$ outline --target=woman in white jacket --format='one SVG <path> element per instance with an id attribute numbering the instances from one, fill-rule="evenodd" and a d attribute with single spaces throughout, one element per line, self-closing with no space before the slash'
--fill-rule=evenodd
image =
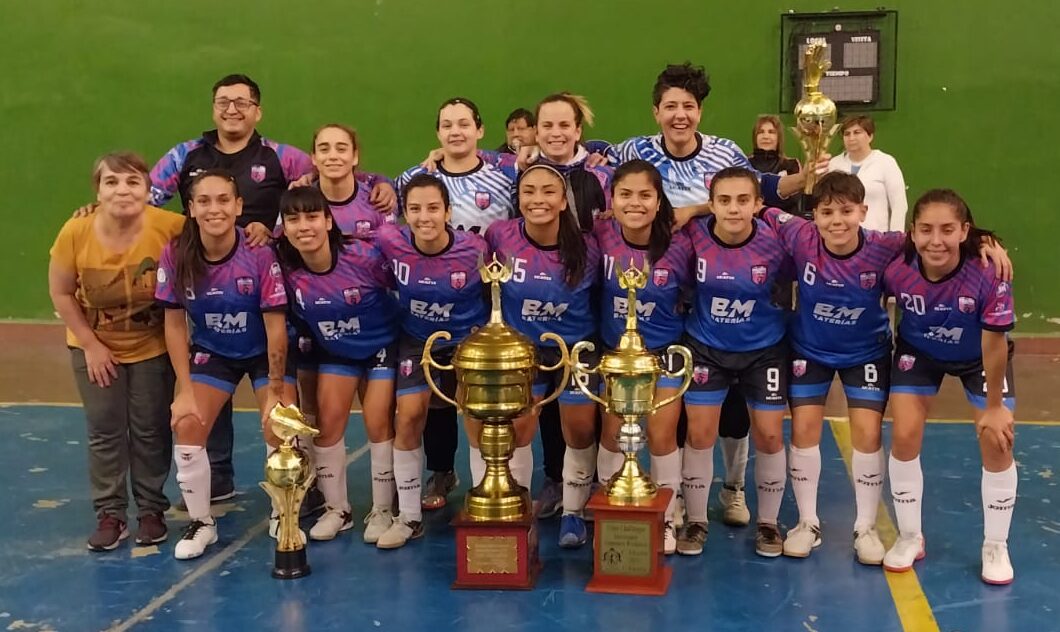
<path id="1" fill-rule="evenodd" d="M 904 231 L 907 210 L 906 187 L 902 172 L 894 158 L 890 155 L 871 147 L 875 131 L 874 121 L 869 116 L 854 116 L 846 119 L 841 127 L 845 152 L 832 158 L 829 165 L 829 171 L 839 171 L 857 175 L 865 187 L 865 203 L 868 207 L 863 226 L 867 229 L 882 231 Z"/>

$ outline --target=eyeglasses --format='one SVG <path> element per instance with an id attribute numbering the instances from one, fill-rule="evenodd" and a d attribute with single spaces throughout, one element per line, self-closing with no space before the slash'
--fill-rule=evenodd
<path id="1" fill-rule="evenodd" d="M 214 109 L 222 112 L 228 110 L 230 105 L 234 105 L 237 111 L 241 112 L 245 111 L 252 106 L 259 106 L 256 101 L 239 98 L 234 100 L 226 98 L 220 98 L 213 100 Z"/>

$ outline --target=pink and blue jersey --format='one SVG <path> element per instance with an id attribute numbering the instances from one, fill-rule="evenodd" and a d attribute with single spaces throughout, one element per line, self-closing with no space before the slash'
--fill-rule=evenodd
<path id="1" fill-rule="evenodd" d="M 982 359 L 981 330 L 1007 332 L 1015 326 L 1014 307 L 1010 283 L 997 279 L 993 265 L 983 268 L 978 262 L 963 257 L 956 269 L 944 278 L 933 282 L 925 278 L 921 272 L 919 256 L 906 263 L 904 257 L 897 258 L 887 268 L 884 278 L 885 290 L 895 297 L 902 314 L 898 330 L 899 337 L 917 350 L 940 362 L 966 362 Z"/>
<path id="2" fill-rule="evenodd" d="M 168 309 L 185 309 L 191 322 L 191 343 L 230 360 L 256 357 L 267 352 L 267 342 L 262 313 L 269 311 L 286 311 L 287 301 L 281 272 L 272 249 L 266 247 L 250 248 L 245 244 L 242 230 L 237 230 L 235 243 L 231 252 L 218 262 L 207 262 L 205 276 L 197 280 L 195 288 L 181 288 L 175 272 L 172 242 L 164 248 L 158 268 L 155 298 Z"/>
<path id="3" fill-rule="evenodd" d="M 398 299 L 402 313 L 402 329 L 405 334 L 423 341 L 436 331 L 445 330 L 451 334 L 453 343 L 461 342 L 476 327 L 485 323 L 488 313 L 481 276 L 478 270 L 479 263 L 485 258 L 488 247 L 482 236 L 466 231 L 449 230 L 450 244 L 442 251 L 433 255 L 424 254 L 416 247 L 409 227 L 383 226 L 376 234 L 375 243 L 389 263 L 396 281 Z"/>
<path id="4" fill-rule="evenodd" d="M 685 228 L 694 248 L 696 289 L 692 312 L 686 320 L 686 329 L 693 338 L 710 347 L 727 352 L 745 352 L 767 348 L 781 341 L 785 334 L 787 310 L 776 302 L 774 295 L 776 283 L 790 283 L 790 260 L 776 232 L 766 223 L 758 219 L 753 219 L 752 234 L 741 244 L 729 245 L 722 242 L 713 232 L 715 217 L 711 215 L 690 221 Z"/>
<path id="5" fill-rule="evenodd" d="M 482 234 L 492 222 L 509 218 L 513 212 L 514 187 L 517 177 L 514 161 L 487 161 L 480 159 L 478 166 L 464 173 L 451 173 L 446 171 L 439 162 L 433 175 L 445 184 L 449 193 L 452 212 L 450 223 L 453 228 Z M 413 176 L 428 172 L 421 166 L 415 166 L 402 173 L 397 180 L 399 196 Z M 399 205 L 404 211 L 404 199 Z"/>
<path id="6" fill-rule="evenodd" d="M 387 262 L 378 248 L 369 241 L 354 240 L 339 249 L 331 270 L 319 274 L 304 268 L 287 271 L 286 282 L 293 299 L 291 307 L 292 313 L 313 336 L 320 348 L 330 355 L 350 360 L 362 360 L 370 357 L 396 340 L 400 316 L 396 300 L 391 294 L 392 284 Z"/>
<path id="7" fill-rule="evenodd" d="M 370 201 L 370 188 L 358 181 L 352 196 L 342 201 L 327 200 L 335 220 L 343 234 L 359 239 L 372 239 L 379 228 L 386 224 L 392 224 L 396 222 L 396 213 L 383 213 L 376 209 Z"/>
<path id="8" fill-rule="evenodd" d="M 794 261 L 799 300 L 789 331 L 792 345 L 797 352 L 823 365 L 835 368 L 846 368 L 875 360 L 890 353 L 891 337 L 888 315 L 882 303 L 884 273 L 888 265 L 901 252 L 905 239 L 904 233 L 861 230 L 855 252 L 841 256 L 828 251 L 814 223 L 775 209 L 767 209 L 762 219 L 777 232 Z"/>
<path id="9" fill-rule="evenodd" d="M 685 318 L 681 304 L 683 291 L 691 285 L 694 255 L 689 237 L 684 231 L 674 234 L 670 245 L 661 259 L 650 266 L 646 286 L 637 291 L 636 310 L 639 331 L 649 349 L 661 348 L 678 341 L 685 329 Z M 630 244 L 623 237 L 620 225 L 613 219 L 597 220 L 594 231 L 602 257 L 601 336 L 605 345 L 614 349 L 625 327 L 625 319 L 628 312 L 627 291 L 619 286 L 619 277 L 631 264 L 638 269 L 643 269 L 648 254 L 647 247 Z"/>
<path id="10" fill-rule="evenodd" d="M 592 337 L 596 331 L 596 315 L 592 305 L 592 291 L 598 279 L 601 260 L 599 247 L 591 233 L 583 233 L 586 251 L 586 263 L 583 275 L 573 288 L 565 281 L 565 271 L 556 246 L 546 247 L 534 243 L 525 233 L 524 222 L 522 218 L 496 222 L 487 230 L 485 238 L 492 253 L 497 254 L 499 260 L 509 262 L 513 269 L 512 279 L 502 286 L 502 310 L 505 321 L 539 345 L 554 346 L 551 342 L 541 343 L 539 338 L 542 333 L 555 332 L 569 345 Z"/>

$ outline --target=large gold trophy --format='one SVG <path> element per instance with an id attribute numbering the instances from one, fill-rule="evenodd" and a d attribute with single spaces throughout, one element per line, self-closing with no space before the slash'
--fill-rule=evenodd
<path id="1" fill-rule="evenodd" d="M 665 512 L 674 491 L 668 489 L 660 490 L 641 470 L 636 453 L 646 442 L 640 421 L 661 408 L 679 399 L 687 389 L 692 377 L 692 360 L 690 351 L 682 345 L 669 345 L 666 353 L 683 358 L 683 366 L 677 371 L 664 370 L 657 355 L 647 349 L 637 329 L 636 292 L 646 286 L 649 268 L 637 269 L 631 260 L 629 267 L 618 277 L 620 287 L 627 290 L 627 310 L 625 330 L 616 349 L 604 355 L 597 367 L 590 368 L 579 361 L 581 351 L 594 351 L 594 343 L 587 341 L 578 342 L 570 352 L 576 381 L 583 392 L 610 413 L 621 417 L 623 422 L 617 439 L 625 457 L 621 469 L 587 505 L 595 511 L 594 576 L 588 587 L 590 591 L 641 594 L 665 594 L 672 570 L 663 564 L 663 529 Z M 655 398 L 656 384 L 661 376 L 682 379 L 677 393 L 658 402 Z M 599 397 L 588 388 L 588 376 L 593 373 L 600 374 L 604 387 L 603 397 Z"/>
<path id="2" fill-rule="evenodd" d="M 503 322 L 500 301 L 500 285 L 511 278 L 513 268 L 494 257 L 491 263 L 479 266 L 482 280 L 491 287 L 491 312 L 488 322 L 456 346 L 451 365 L 441 365 L 432 358 L 431 349 L 436 341 L 451 339 L 448 331 L 437 331 L 425 343 L 421 362 L 428 385 L 439 398 L 457 407 L 460 412 L 482 422 L 479 445 L 486 468 L 485 476 L 467 493 L 463 510 L 453 523 L 457 532 L 457 578 L 454 588 L 530 588 L 540 565 L 536 555 L 536 537 L 529 490 L 517 484 L 511 474 L 509 464 L 514 448 L 513 420 L 533 407 L 532 385 L 537 370 L 563 370 L 556 390 L 537 405 L 542 405 L 558 397 L 569 379 L 569 357 L 563 338 L 553 333 L 542 334 L 541 341 L 555 341 L 562 355 L 554 366 L 537 366 L 536 346 L 532 341 Z M 433 379 L 431 368 L 443 371 L 455 370 L 457 383 L 455 399 L 445 395 Z"/>
<path id="3" fill-rule="evenodd" d="M 807 172 L 804 188 L 804 194 L 811 194 L 817 180 L 816 165 L 821 156 L 828 151 L 828 147 L 839 126 L 837 124 L 837 109 L 835 103 L 820 91 L 820 82 L 825 73 L 831 66 L 831 62 L 824 58 L 826 47 L 820 44 L 810 44 L 805 50 L 803 57 L 803 96 L 794 108 L 795 125 L 792 129 L 802 146 L 805 154 Z"/>
<path id="4" fill-rule="evenodd" d="M 259 483 L 272 499 L 274 509 L 279 512 L 279 524 L 272 576 L 279 579 L 294 579 L 310 574 L 310 567 L 307 562 L 303 536 L 298 523 L 300 506 L 315 477 L 306 454 L 294 444 L 299 436 L 312 437 L 319 435 L 319 430 L 308 425 L 301 411 L 295 405 L 285 406 L 278 404 L 269 412 L 269 423 L 272 431 L 282 442 L 278 449 L 267 458 L 265 466 L 265 481 Z"/>

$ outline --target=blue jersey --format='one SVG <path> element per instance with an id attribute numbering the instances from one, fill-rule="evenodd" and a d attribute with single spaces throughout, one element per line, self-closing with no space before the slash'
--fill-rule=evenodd
<path id="1" fill-rule="evenodd" d="M 929 281 L 922 275 L 918 256 L 907 263 L 904 257 L 897 258 L 887 267 L 884 282 L 887 292 L 895 296 L 901 313 L 898 335 L 905 342 L 936 360 L 946 362 L 966 362 L 982 358 L 981 333 L 983 329 L 994 331 L 1010 331 L 1015 325 L 1014 308 L 1010 284 L 996 278 L 994 266 L 983 268 L 978 262 L 963 257 L 955 270 L 939 281 Z"/>
<path id="2" fill-rule="evenodd" d="M 855 251 L 847 255 L 834 255 L 828 251 L 814 223 L 775 209 L 767 209 L 762 219 L 777 231 L 793 259 L 798 283 L 798 301 L 796 311 L 789 328 L 792 345 L 800 354 L 826 366 L 844 368 L 866 363 L 889 353 L 891 345 L 890 322 L 882 302 L 884 270 L 903 248 L 905 233 L 861 230 Z"/>
<path id="3" fill-rule="evenodd" d="M 662 176 L 664 191 L 675 208 L 706 203 L 709 199 L 711 182 L 715 174 L 728 167 L 742 167 L 758 174 L 738 145 L 730 140 L 696 132 L 697 144 L 695 151 L 684 157 L 674 157 L 666 148 L 662 134 L 634 137 L 610 148 L 608 155 L 609 162 L 616 166 L 634 159 L 642 159 L 656 167 Z M 777 189 L 780 177 L 772 174 L 759 174 L 763 195 L 768 202 L 775 203 L 780 199 Z"/>
<path id="4" fill-rule="evenodd" d="M 231 252 L 220 261 L 207 263 L 204 277 L 197 279 L 195 288 L 179 287 L 174 265 L 173 241 L 164 248 L 158 268 L 155 298 L 169 309 L 185 309 L 191 322 L 191 342 L 220 356 L 232 359 L 248 359 L 267 352 L 267 342 L 262 313 L 268 311 L 285 311 L 287 303 L 281 272 L 273 251 L 267 247 L 250 248 L 245 243 L 242 229 L 237 229 L 235 243 Z"/>
<path id="5" fill-rule="evenodd" d="M 512 219 L 494 223 L 487 231 L 485 237 L 490 249 L 502 261 L 508 260 L 513 268 L 512 279 L 502 286 L 502 310 L 505 321 L 538 344 L 540 335 L 546 332 L 556 332 L 568 345 L 592 337 L 596 330 L 596 317 L 592 305 L 591 294 L 598 277 L 601 259 L 596 240 L 591 233 L 582 233 L 586 249 L 586 263 L 583 275 L 574 288 L 567 284 L 564 270 L 557 247 L 544 247 L 535 243 L 526 236 L 523 219 Z"/>
<path id="6" fill-rule="evenodd" d="M 388 269 L 387 261 L 377 247 L 366 241 L 355 240 L 340 248 L 329 272 L 316 273 L 304 268 L 286 271 L 286 281 L 293 298 L 291 307 L 293 314 L 312 334 L 318 345 L 329 354 L 351 360 L 360 360 L 370 357 L 396 340 L 400 315 L 397 304 L 391 293 L 392 281 Z"/>
<path id="7" fill-rule="evenodd" d="M 472 329 L 485 323 L 489 314 L 478 264 L 485 258 L 488 247 L 481 236 L 465 231 L 449 231 L 450 243 L 445 249 L 434 255 L 424 254 L 416 247 L 409 227 L 385 226 L 376 233 L 376 244 L 390 264 L 395 277 L 399 302 L 402 309 L 402 330 L 408 335 L 423 341 L 437 330 L 449 331 L 454 343 L 462 341 Z"/>
<path id="8" fill-rule="evenodd" d="M 396 215 L 392 213 L 383 213 L 377 210 L 370 202 L 370 188 L 359 182 L 355 182 L 355 192 L 348 199 L 340 201 L 327 200 L 334 219 L 344 234 L 361 239 L 371 239 L 379 227 L 385 224 L 393 224 L 396 220 Z"/>
<path id="9" fill-rule="evenodd" d="M 785 333 L 787 310 L 776 302 L 774 294 L 776 284 L 790 282 L 790 261 L 778 236 L 769 225 L 758 219 L 753 219 L 752 234 L 741 244 L 728 246 L 713 234 L 715 218 L 711 215 L 690 221 L 685 228 L 692 242 L 696 258 L 696 289 L 693 310 L 686 322 L 687 332 L 703 344 L 726 352 L 744 352 L 766 348 L 782 340 Z"/>
<path id="10" fill-rule="evenodd" d="M 636 309 L 639 331 L 649 349 L 656 349 L 677 342 L 685 329 L 685 319 L 681 302 L 683 291 L 691 285 L 694 258 L 691 241 L 685 232 L 674 233 L 670 246 L 662 258 L 651 266 L 645 288 L 637 290 Z M 601 308 L 601 337 L 608 347 L 615 348 L 624 329 L 628 306 L 627 291 L 619 286 L 619 277 L 632 263 L 638 269 L 642 269 L 647 258 L 647 247 L 633 245 L 624 240 L 619 223 L 613 219 L 596 221 L 594 232 L 602 255 Z"/>
<path id="11" fill-rule="evenodd" d="M 443 182 L 448 189 L 452 211 L 450 223 L 454 228 L 482 234 L 492 222 L 509 218 L 513 213 L 513 200 L 517 176 L 514 163 L 485 162 L 480 157 L 478 166 L 468 172 L 460 173 L 448 173 L 439 162 L 433 175 Z M 428 172 L 421 166 L 415 166 L 405 171 L 397 178 L 399 194 L 414 175 Z M 401 205 L 403 211 L 404 204 L 402 200 Z"/>

